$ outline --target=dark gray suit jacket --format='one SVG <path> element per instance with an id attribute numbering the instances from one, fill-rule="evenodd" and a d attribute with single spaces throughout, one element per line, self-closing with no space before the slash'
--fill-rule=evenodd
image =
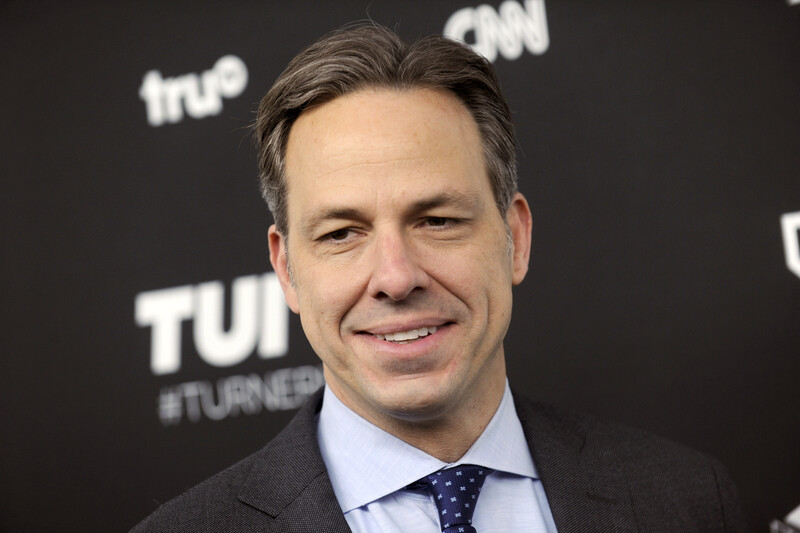
<path id="1" fill-rule="evenodd" d="M 592 417 L 565 412 L 527 400 L 515 393 L 514 400 L 557 527 L 560 533 L 581 532 L 746 532 L 733 485 L 719 463 L 709 457 L 642 432 L 598 421 Z M 333 491 L 317 444 L 315 417 L 321 406 L 321 393 L 317 393 L 300 411 L 285 429 L 261 450 L 165 504 L 133 529 L 133 533 L 158 532 L 214 533 L 221 532 L 350 532 Z"/>

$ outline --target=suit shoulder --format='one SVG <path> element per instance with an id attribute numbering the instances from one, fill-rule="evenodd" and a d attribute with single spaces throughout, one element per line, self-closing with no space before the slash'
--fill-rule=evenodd
<path id="1" fill-rule="evenodd" d="M 535 424 L 546 428 L 549 434 L 558 435 L 562 441 L 569 441 L 580 448 L 582 453 L 589 453 L 598 459 L 637 465 L 652 463 L 662 465 L 669 464 L 675 467 L 682 465 L 691 468 L 710 463 L 718 464 L 715 459 L 694 449 L 646 431 L 609 421 L 596 416 L 529 400 L 521 396 L 514 397 L 521 420 L 535 420 Z"/>
<path id="2" fill-rule="evenodd" d="M 263 530 L 262 526 L 267 517 L 276 515 L 291 502 L 292 495 L 296 495 L 324 472 L 324 465 L 316 443 L 314 418 L 319 406 L 321 393 L 314 394 L 287 426 L 273 439 L 261 449 L 162 505 L 132 529 L 132 533 L 162 532 L 173 533 L 221 532 L 230 530 L 232 522 L 251 525 L 253 530 Z"/>
<path id="3" fill-rule="evenodd" d="M 721 463 L 709 455 L 646 431 L 607 421 L 595 416 L 558 408 L 515 396 L 519 418 L 528 429 L 535 457 L 537 444 L 542 445 L 550 451 L 559 450 L 572 455 L 590 484 L 614 483 L 619 480 L 638 511 L 637 518 L 641 524 L 663 525 L 664 513 L 670 514 L 683 524 L 691 524 L 699 516 L 707 516 L 714 527 L 709 526 L 706 530 L 733 531 L 746 531 L 735 487 Z"/>
<path id="4" fill-rule="evenodd" d="M 253 454 L 209 478 L 176 497 L 161 505 L 149 516 L 132 529 L 131 533 L 163 532 L 168 533 L 210 531 L 215 517 L 229 516 L 233 514 L 239 492 L 251 468 L 257 454 Z"/>
<path id="5" fill-rule="evenodd" d="M 649 515 L 662 502 L 682 502 L 673 504 L 673 512 L 677 515 L 687 515 L 684 519 L 686 523 L 706 510 L 716 509 L 717 524 L 721 531 L 747 531 L 736 488 L 723 464 L 714 457 L 707 454 L 648 432 L 600 420 L 586 415 L 585 422 L 590 431 L 591 442 L 587 442 L 593 453 L 606 462 L 615 465 L 625 476 L 633 499 L 639 509 L 645 509 L 640 514 L 640 520 L 656 524 L 662 517 Z"/>

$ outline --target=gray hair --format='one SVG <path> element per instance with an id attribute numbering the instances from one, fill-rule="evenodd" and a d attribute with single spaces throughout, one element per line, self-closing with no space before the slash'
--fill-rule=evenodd
<path id="1" fill-rule="evenodd" d="M 253 128 L 257 146 L 260 187 L 280 233 L 288 235 L 285 155 L 290 129 L 297 118 L 304 110 L 323 104 L 343 95 L 369 88 L 388 88 L 402 90 L 423 88 L 448 90 L 462 102 L 477 124 L 481 137 L 484 159 L 497 207 L 504 216 L 517 189 L 516 145 L 509 107 L 503 97 L 493 68 L 488 61 L 465 45 L 442 36 L 429 36 L 407 45 L 391 29 L 371 23 L 363 23 L 329 33 L 296 55 L 261 101 Z"/>

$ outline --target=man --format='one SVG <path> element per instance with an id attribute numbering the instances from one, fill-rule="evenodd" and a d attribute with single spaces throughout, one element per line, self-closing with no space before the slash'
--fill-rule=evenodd
<path id="1" fill-rule="evenodd" d="M 507 388 L 503 343 L 512 309 L 512 286 L 520 283 L 527 273 L 531 239 L 531 213 L 525 198 L 516 191 L 515 145 L 509 112 L 489 63 L 462 45 L 436 36 L 407 46 L 387 29 L 366 24 L 328 35 L 295 57 L 261 103 L 256 125 L 263 192 L 276 221 L 269 231 L 270 258 L 291 309 L 300 315 L 304 331 L 323 364 L 326 386 L 279 436 L 260 451 L 162 507 L 134 531 L 483 531 L 744 531 L 733 486 L 714 460 L 647 435 L 529 402 Z"/>

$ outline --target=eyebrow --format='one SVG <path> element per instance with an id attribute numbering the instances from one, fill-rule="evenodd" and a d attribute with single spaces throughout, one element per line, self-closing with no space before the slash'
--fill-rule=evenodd
<path id="1" fill-rule="evenodd" d="M 412 203 L 408 210 L 409 212 L 416 213 L 442 206 L 453 206 L 471 210 L 475 209 L 481 206 L 483 202 L 479 195 L 470 195 L 455 191 L 444 191 L 430 197 L 421 199 Z"/>
<path id="2" fill-rule="evenodd" d="M 363 212 L 357 208 L 337 207 L 324 208 L 305 220 L 301 225 L 301 231 L 308 233 L 312 232 L 315 228 L 327 221 L 332 220 L 360 220 L 364 218 Z"/>
<path id="3" fill-rule="evenodd" d="M 414 214 L 419 213 L 442 206 L 455 206 L 470 211 L 478 209 L 484 203 L 480 195 L 472 195 L 454 191 L 444 191 L 429 197 L 422 198 L 411 203 L 406 209 L 406 214 Z M 300 230 L 307 233 L 312 231 L 318 226 L 329 220 L 364 220 L 368 218 L 362 209 L 351 207 L 335 207 L 323 208 L 303 222 Z"/>

